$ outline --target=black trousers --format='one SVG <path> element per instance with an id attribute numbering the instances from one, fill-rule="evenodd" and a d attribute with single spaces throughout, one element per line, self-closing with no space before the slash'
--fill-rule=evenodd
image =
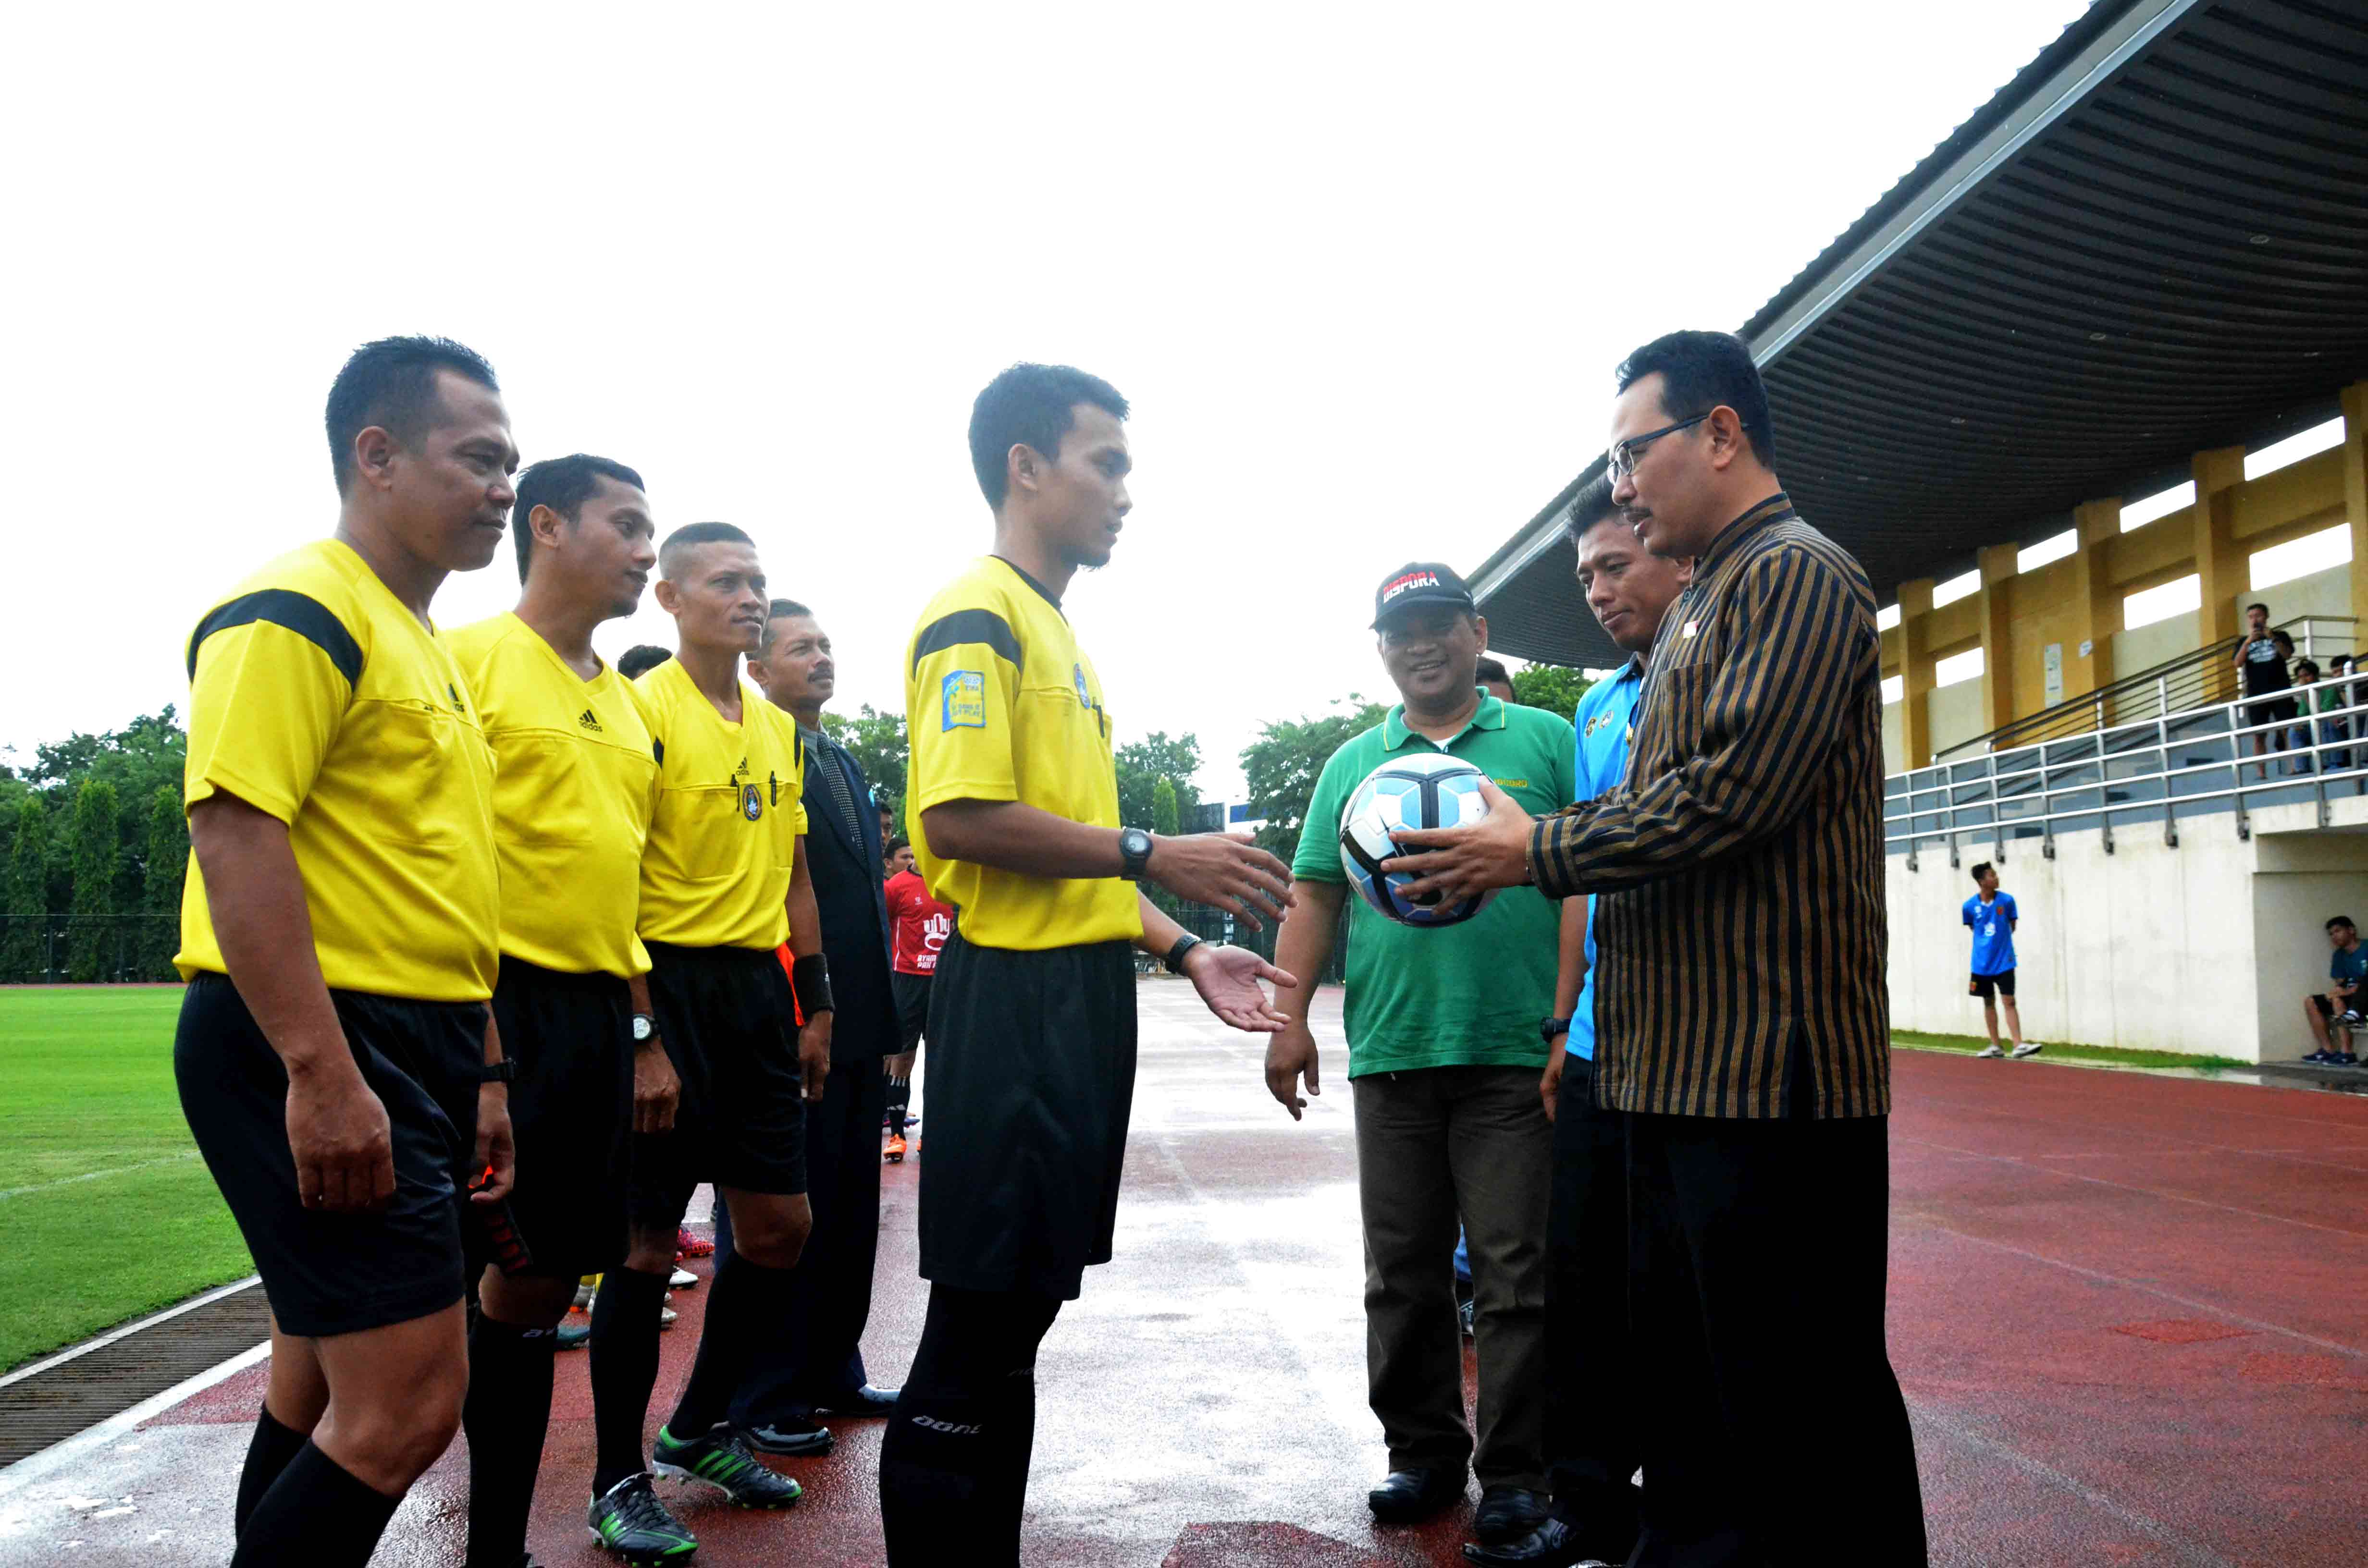
<path id="1" fill-rule="evenodd" d="M 1628 1346 L 1627 1275 L 1629 1238 L 1625 1131 L 1621 1116 L 1594 1104 L 1592 1062 L 1567 1057 L 1556 1104 L 1547 1234 L 1544 1453 L 1554 1515 L 1574 1528 L 1582 1555 L 1622 1562 L 1633 1548 L 1638 1530 L 1638 1492 L 1632 1483 L 1641 1451 L 1634 1358 Z"/>
<path id="2" fill-rule="evenodd" d="M 1774 1568 L 1846 1562 L 1859 1568 L 1909 1568 L 1928 1562 L 1919 1484 L 1907 1413 L 1884 1346 L 1888 1199 L 1887 1118 L 1743 1119 L 1623 1113 L 1630 1202 L 1629 1314 L 1644 1437 L 1643 1532 L 1629 1568 Z"/>
<path id="3" fill-rule="evenodd" d="M 806 1107 L 805 1152 L 813 1229 L 795 1272 L 787 1319 L 759 1351 L 731 1408 L 730 1420 L 736 1426 L 764 1426 L 783 1418 L 810 1416 L 815 1402 L 860 1387 L 869 1380 L 859 1346 L 871 1307 L 879 1227 L 881 1182 L 880 1130 L 884 1113 L 885 1082 L 878 1058 L 834 1060 L 821 1100 Z M 727 1212 L 719 1209 L 716 1237 L 719 1263 L 732 1244 Z"/>

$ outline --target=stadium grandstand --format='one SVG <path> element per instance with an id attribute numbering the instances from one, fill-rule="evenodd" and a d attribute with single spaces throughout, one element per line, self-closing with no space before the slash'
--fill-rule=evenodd
<path id="1" fill-rule="evenodd" d="M 2368 898 L 2368 746 L 2333 744 L 2366 735 L 2368 684 L 2330 678 L 2295 696 L 2318 711 L 2295 722 L 2237 699 L 2246 606 L 2264 601 L 2303 677 L 2353 652 L 2368 605 L 2368 10 L 2306 0 L 2106 0 L 2086 13 L 1738 329 L 1765 376 L 1779 437 L 1778 470 L 1804 517 L 1857 554 L 1883 608 L 1893 1012 L 1901 1028 L 1966 1028 L 1963 900 L 1972 861 L 1997 860 L 2022 903 L 2022 1018 L 2034 1038 L 2275 1061 L 2307 1050 L 2296 1005 L 2327 983 L 2322 920 Z M 1470 575 L 1497 649 L 1536 661 L 1607 667 L 1619 656 L 1581 603 L 1564 524 L 1605 469 L 1600 456 Z"/>

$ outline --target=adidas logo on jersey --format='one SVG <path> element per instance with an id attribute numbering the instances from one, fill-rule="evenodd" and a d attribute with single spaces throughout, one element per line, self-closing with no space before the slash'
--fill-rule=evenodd
<path id="1" fill-rule="evenodd" d="M 577 722 L 581 727 L 593 733 L 604 733 L 603 728 L 591 710 L 587 709 L 578 718 Z"/>

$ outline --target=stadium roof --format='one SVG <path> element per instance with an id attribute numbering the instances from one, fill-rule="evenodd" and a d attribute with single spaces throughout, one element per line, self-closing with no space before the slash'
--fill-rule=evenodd
<path id="1" fill-rule="evenodd" d="M 2256 446 L 2329 416 L 2339 389 L 2368 372 L 2368 7 L 2345 0 L 2100 0 L 1739 328 L 1766 377 L 1779 440 L 1779 472 L 1806 517 L 1855 553 L 1886 602 L 1900 582 L 1966 570 L 1979 547 L 2059 533 L 2078 503 L 2115 493 L 2135 497 L 2187 477 L 2192 451 L 2242 441 Z M 1604 468 L 1600 456 L 1470 576 L 1499 650 L 1550 663 L 1608 666 L 1620 656 L 1580 604 L 1561 526 L 1574 495 Z"/>

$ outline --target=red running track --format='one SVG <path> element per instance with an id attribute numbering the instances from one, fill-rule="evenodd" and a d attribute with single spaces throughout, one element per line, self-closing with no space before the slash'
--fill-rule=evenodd
<path id="1" fill-rule="evenodd" d="M 2368 1234 L 2358 1187 L 2368 1168 L 2368 1100 L 2324 1093 L 1906 1052 L 1897 1056 L 1890 1342 L 1915 1421 L 1936 1564 L 2266 1564 L 2353 1568 L 2368 1561 Z M 1211 1026 L 1181 985 L 1144 983 L 1143 1064 L 1116 1263 L 1096 1271 L 1046 1343 L 1026 1556 L 1030 1564 L 1263 1568 L 1456 1563 L 1467 1512 L 1419 1531 L 1374 1528 L 1361 1502 L 1383 1459 L 1362 1392 L 1361 1270 L 1348 1097 L 1338 1080 L 1296 1126 L 1263 1096 L 1257 1044 Z M 0 1568 L 67 1560 L 168 1567 L 225 1561 L 230 1494 L 261 1382 L 257 1368 L 41 1476 L 0 1471 Z M 742 1514 L 689 1494 L 679 1508 L 710 1564 L 871 1564 L 881 1562 L 873 1473 L 880 1424 L 839 1421 L 837 1455 L 780 1464 L 807 1484 L 807 1500 L 784 1516 Z M 583 1357 L 564 1358 L 532 1544 L 545 1568 L 606 1563 L 581 1527 L 592 1442 Z M 877 1302 L 867 1347 L 876 1380 L 894 1382 L 906 1363 L 922 1301 L 913 1273 L 915 1166 L 889 1171 Z M 377 1560 L 385 1564 L 457 1563 L 466 1470 L 456 1450 L 415 1492 Z M 686 1375 L 700 1296 L 690 1290 L 666 1347 L 657 1416 Z M 1837 1563 L 1852 1563 L 1847 1535 L 1851 1477 L 1832 1477 Z M 1319 997 L 1319 1038 L 1338 1040 L 1338 991 Z"/>

